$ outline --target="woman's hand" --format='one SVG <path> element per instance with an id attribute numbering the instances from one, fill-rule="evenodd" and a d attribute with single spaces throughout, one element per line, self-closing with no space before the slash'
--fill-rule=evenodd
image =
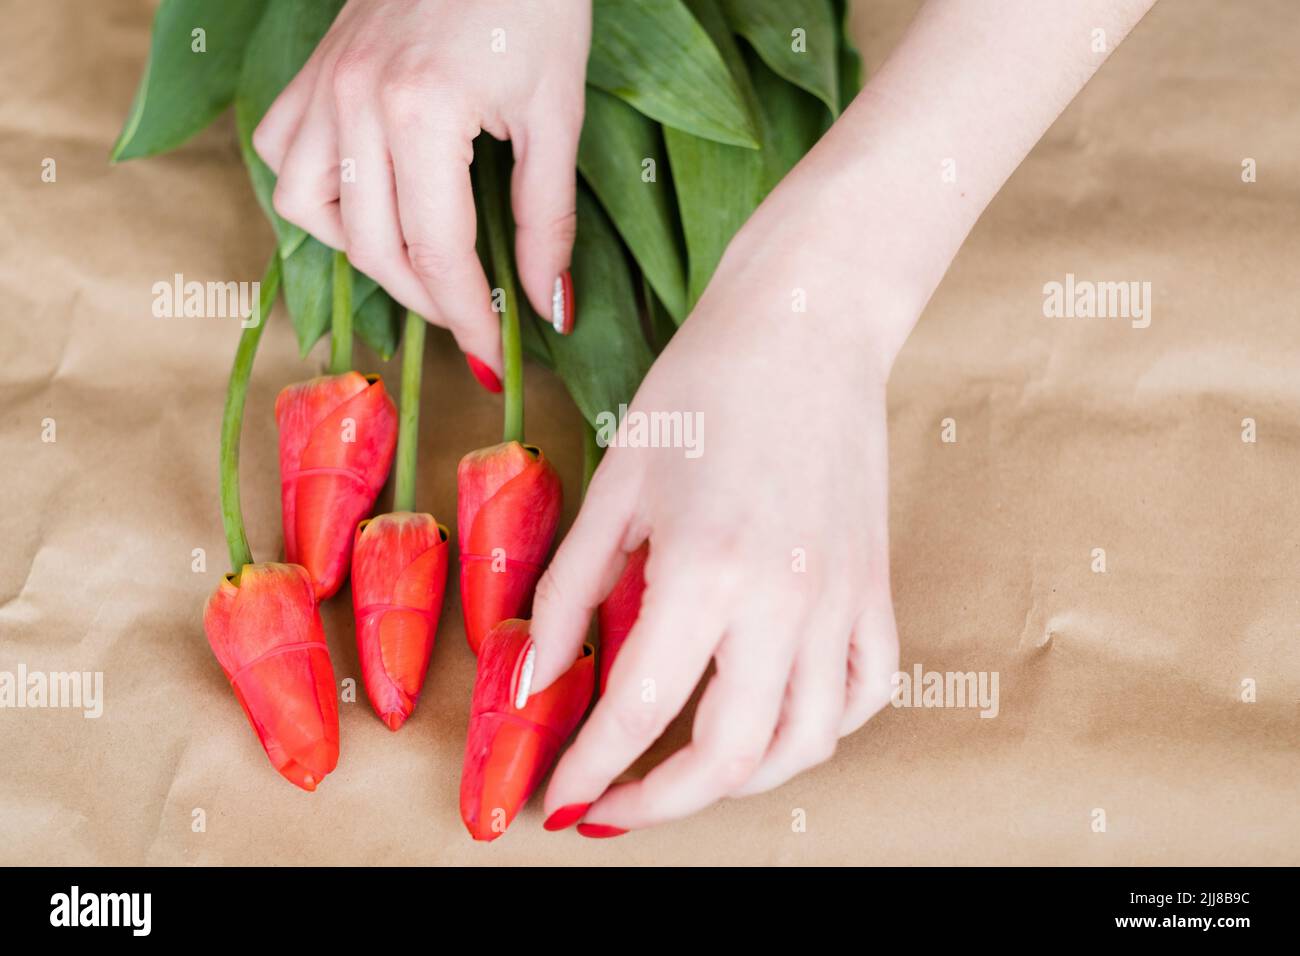
<path id="1" fill-rule="evenodd" d="M 536 649 L 533 690 L 544 688 L 575 658 L 594 607 L 607 595 L 628 554 L 649 539 L 647 583 L 639 619 L 613 666 L 606 692 L 556 770 L 545 800 L 546 813 L 592 802 L 584 821 L 618 829 L 641 828 L 690 814 L 723 797 L 763 792 L 831 756 L 840 737 L 857 729 L 888 701 L 899 654 L 889 584 L 885 378 L 902 333 L 877 334 L 887 324 L 896 329 L 913 303 L 897 301 L 859 276 L 847 285 L 832 260 L 818 262 L 787 237 L 807 224 L 793 198 L 758 215 L 732 244 L 705 296 L 647 376 L 628 413 L 674 412 L 698 422 L 698 458 L 681 448 L 610 447 L 593 479 L 581 513 L 537 589 L 532 631 Z M 639 781 L 611 787 L 611 782 L 650 746 L 686 703 L 711 661 L 717 666 L 696 712 L 691 742 Z"/>
<path id="2" fill-rule="evenodd" d="M 255 149 L 279 177 L 273 200 L 278 213 L 330 246 L 346 251 L 355 266 L 376 280 L 401 303 L 452 331 L 460 347 L 499 379 L 502 369 L 498 317 L 491 311 L 488 284 L 475 252 L 476 218 L 469 173 L 473 140 L 481 130 L 512 142 L 517 162 L 512 189 L 520 280 L 535 310 L 555 318 L 552 296 L 569 264 L 575 226 L 575 166 L 582 117 L 591 14 L 588 0 L 541 4 L 524 0 L 485 0 L 472 4 L 441 0 L 349 0 L 309 61 L 271 107 L 253 137 Z M 572 302 L 559 309 L 559 325 L 572 322 Z"/>

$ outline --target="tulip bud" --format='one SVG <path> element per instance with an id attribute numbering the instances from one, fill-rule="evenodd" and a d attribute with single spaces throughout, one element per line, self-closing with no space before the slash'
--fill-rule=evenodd
<path id="1" fill-rule="evenodd" d="M 461 783 L 460 800 L 462 819 L 474 840 L 492 841 L 503 833 L 554 763 L 560 747 L 579 723 L 591 699 L 594 681 L 593 649 L 587 644 L 576 662 L 548 688 L 529 697 L 523 709 L 515 706 L 521 672 L 530 642 L 528 621 L 507 619 L 487 634 L 480 648 Z"/>
<path id="2" fill-rule="evenodd" d="M 303 568 L 290 564 L 268 563 L 245 565 L 237 580 L 228 574 L 207 602 L 204 620 L 205 631 L 217 659 L 276 770 L 294 784 L 310 792 L 336 767 L 339 751 L 339 719 L 334 674 L 310 578 Z"/>
<path id="3" fill-rule="evenodd" d="M 367 377 L 352 371 L 338 375 L 321 377 L 286 387 L 276 399 L 276 417 L 279 428 L 282 505 L 286 561 L 302 565 L 311 576 L 317 601 L 335 594 L 346 576 L 356 524 L 370 512 L 391 467 L 397 432 L 397 412 L 379 377 Z"/>
<path id="4" fill-rule="evenodd" d="M 504 620 L 529 614 L 533 591 L 554 538 L 561 510 L 562 490 L 558 474 L 539 449 L 512 441 L 468 453 L 458 467 L 458 530 L 462 606 L 467 640 L 476 654 L 488 631 Z"/>
<path id="5" fill-rule="evenodd" d="M 352 590 L 360 665 L 366 690 L 375 712 L 395 732 L 412 712 L 424 682 L 435 637 L 445 589 L 449 555 L 446 530 L 430 514 L 401 512 L 382 515 L 362 523 L 356 528 L 352 567 Z"/>
<path id="6" fill-rule="evenodd" d="M 630 555 L 624 570 L 610 593 L 598 610 L 598 623 L 600 640 L 599 693 L 604 694 L 609 672 L 620 649 L 638 618 L 645 586 L 644 570 L 649 548 L 648 541 Z"/>

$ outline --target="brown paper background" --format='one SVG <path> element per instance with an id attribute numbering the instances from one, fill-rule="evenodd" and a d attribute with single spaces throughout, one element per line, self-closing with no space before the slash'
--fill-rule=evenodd
<path id="1" fill-rule="evenodd" d="M 272 241 L 247 183 L 228 116 L 176 154 L 109 168 L 106 156 L 130 104 L 147 46 L 151 4 L 145 0 L 4 2 L 0 43 L 0 469 L 0 670 L 103 670 L 107 703 L 98 721 L 64 710 L 0 710 L 0 863 L 184 864 L 555 863 L 1300 863 L 1297 739 L 1300 408 L 1300 5 L 1283 1 L 1164 0 L 1017 171 L 973 233 L 900 357 L 890 388 L 892 570 L 904 668 L 999 671 L 1002 713 L 984 721 L 972 711 L 888 710 L 842 744 L 833 761 L 764 796 L 721 804 L 686 821 L 607 842 L 543 832 L 536 798 L 502 840 L 475 846 L 457 818 L 457 786 L 473 667 L 451 587 L 423 701 L 401 734 L 388 733 L 363 701 L 343 705 L 341 764 L 314 795 L 299 792 L 271 770 L 204 641 L 200 609 L 226 565 L 218 505 L 216 454 L 222 394 L 238 331 L 232 319 L 153 319 L 150 286 L 180 271 L 189 279 L 256 280 Z M 457 457 L 498 436 L 498 402 L 476 388 L 446 335 L 435 334 L 427 359 L 419 502 L 451 522 Z M 277 389 L 320 368 L 322 350 L 300 364 L 285 314 L 277 313 L 260 349 L 244 437 L 244 503 L 255 553 L 271 559 L 280 547 L 273 403 Z M 1083 278 L 1152 281 L 1154 322 L 1142 331 L 1121 321 L 1044 319 L 1041 286 L 1069 271 Z M 556 459 L 571 493 L 579 484 L 579 418 L 559 385 L 536 367 L 529 374 L 529 435 Z M 855 10 L 869 65 L 879 64 L 918 4 L 873 0 Z M 347 591 L 324 609 L 338 677 L 359 677 Z M 1108 574 L 1089 571 L 1092 548 L 1106 548 Z M 958 443 L 939 442 L 942 418 L 957 420 Z M 1258 702 L 1238 701 L 1242 679 L 1258 681 Z M 1242 184 L 1240 162 L 1257 159 L 1259 182 Z M 1245 416 L 1258 420 L 1258 443 L 1239 440 Z M 57 443 L 39 441 L 43 418 L 57 420 Z M 190 572 L 194 547 L 207 549 L 207 573 Z M 57 183 L 40 181 L 43 158 L 57 160 Z M 1107 833 L 1090 831 L 1092 809 L 1106 810 Z M 190 831 L 194 807 L 207 811 L 207 832 Z M 791 832 L 794 809 L 807 811 L 807 833 Z"/>

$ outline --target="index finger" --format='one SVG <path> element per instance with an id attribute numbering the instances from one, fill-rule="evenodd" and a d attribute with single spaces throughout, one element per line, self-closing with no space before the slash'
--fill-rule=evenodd
<path id="1" fill-rule="evenodd" d="M 593 803 L 627 767 L 649 748 L 685 705 L 718 646 L 725 626 L 724 605 L 704 576 L 676 573 L 670 578 L 658 578 L 648 566 L 643 608 L 611 671 L 606 691 L 572 744 L 557 765 L 543 805 L 548 817 L 561 807 Z M 662 551 L 651 551 L 651 563 L 666 560 Z"/>

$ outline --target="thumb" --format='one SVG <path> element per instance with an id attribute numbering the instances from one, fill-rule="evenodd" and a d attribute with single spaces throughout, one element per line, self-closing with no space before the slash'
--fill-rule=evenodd
<path id="1" fill-rule="evenodd" d="M 516 160 L 512 182 L 512 199 L 516 230 L 516 255 L 521 283 L 533 309 L 564 335 L 571 331 L 575 312 L 572 285 L 568 275 L 576 229 L 576 162 L 582 118 L 580 93 L 579 108 L 574 116 L 563 117 L 565 111 L 553 110 L 561 119 L 544 113 L 542 122 L 532 122 L 524 134 L 513 139 Z"/>
<path id="2" fill-rule="evenodd" d="M 632 504 L 636 499 L 631 480 L 613 475 L 603 464 L 593 479 L 576 520 L 537 585 L 533 603 L 531 635 L 536 650 L 530 694 L 544 690 L 573 664 L 587 635 L 592 614 L 611 591 L 628 558 L 622 547 L 632 518 Z"/>

